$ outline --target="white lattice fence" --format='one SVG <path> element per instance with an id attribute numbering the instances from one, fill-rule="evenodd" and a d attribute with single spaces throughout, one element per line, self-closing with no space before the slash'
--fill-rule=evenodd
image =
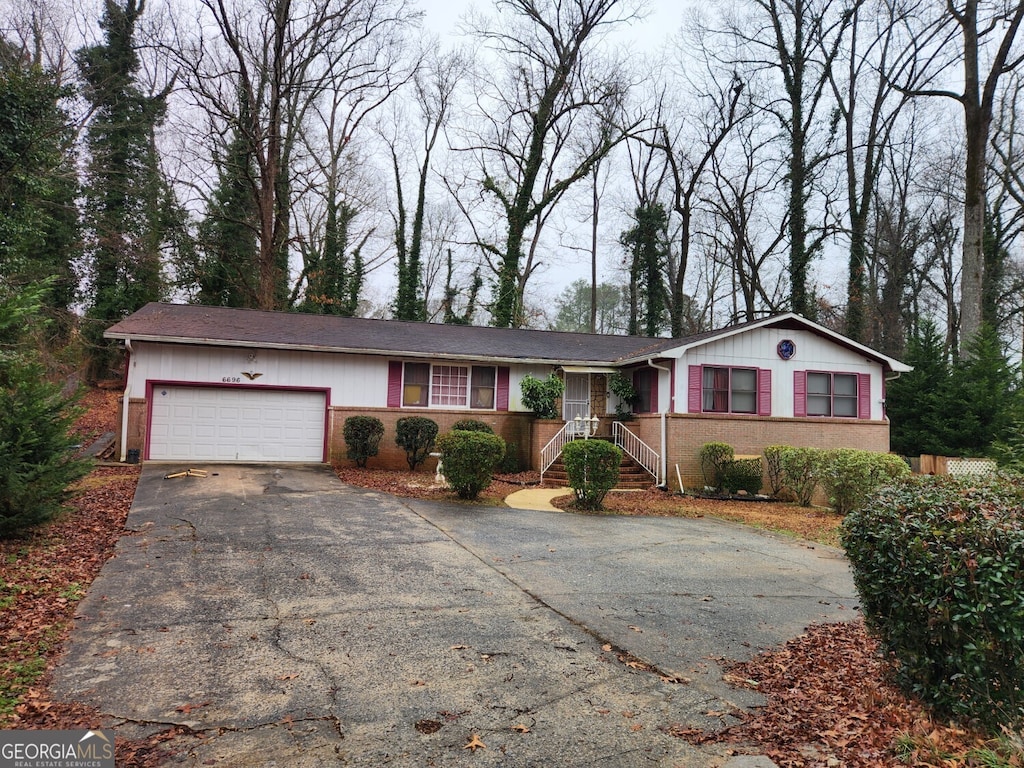
<path id="1" fill-rule="evenodd" d="M 991 459 L 979 458 L 947 458 L 947 473 L 952 476 L 977 475 L 985 475 L 994 473 L 997 469 L 997 465 L 995 461 Z"/>

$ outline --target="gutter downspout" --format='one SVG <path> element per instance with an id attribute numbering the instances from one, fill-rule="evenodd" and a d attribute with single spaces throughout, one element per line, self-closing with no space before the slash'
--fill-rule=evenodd
<path id="1" fill-rule="evenodd" d="M 902 373 L 898 371 L 891 371 L 894 375 L 890 377 L 886 376 L 883 371 L 883 395 L 882 400 L 883 416 L 886 421 L 889 421 L 886 408 L 887 394 L 887 386 L 888 382 L 895 381 L 899 379 Z"/>
<path id="2" fill-rule="evenodd" d="M 130 398 L 131 380 L 130 371 L 126 369 L 126 384 L 122 399 L 121 426 L 120 449 L 120 462 L 125 464 L 127 457 L 127 450 L 128 418 Z M 128 368 L 131 364 L 131 338 L 125 339 L 125 348 L 129 355 L 127 363 Z"/>
<path id="3" fill-rule="evenodd" d="M 659 487 L 667 487 L 667 414 L 665 410 L 661 408 L 660 413 L 660 460 L 658 484 Z M 654 363 L 652 358 L 648 358 L 647 365 L 657 370 L 664 371 L 671 376 L 671 369 L 665 366 L 661 366 Z M 670 402 L 673 400 L 674 394 L 670 392 Z"/>

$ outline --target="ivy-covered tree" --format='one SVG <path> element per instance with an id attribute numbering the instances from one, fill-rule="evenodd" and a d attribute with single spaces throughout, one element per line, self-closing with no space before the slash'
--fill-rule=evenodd
<path id="1" fill-rule="evenodd" d="M 54 321 L 48 325 L 56 343 L 66 340 L 72 324 L 72 309 L 78 282 L 72 265 L 79 255 L 79 223 L 75 200 L 78 192 L 73 130 L 60 101 L 70 94 L 54 74 L 33 63 L 25 51 L 0 38 L 0 212 L 0 273 L 14 286 L 48 279 L 41 296 L 43 315 Z"/>
<path id="2" fill-rule="evenodd" d="M 441 309 L 442 313 L 442 323 L 452 325 L 471 325 L 476 308 L 479 292 L 483 285 L 483 280 L 480 274 L 479 267 L 475 269 L 470 277 L 470 283 L 468 287 L 461 287 L 454 280 L 454 269 L 452 251 L 448 248 L 447 255 L 447 266 L 446 277 Z M 460 295 L 465 295 L 466 299 L 464 307 L 461 312 L 456 310 L 457 300 Z"/>
<path id="3" fill-rule="evenodd" d="M 306 298 L 298 307 L 299 311 L 317 314 L 327 314 L 351 317 L 355 315 L 358 309 L 360 295 L 365 278 L 365 272 L 362 257 L 362 249 L 372 232 L 365 234 L 360 242 L 349 253 L 349 240 L 351 224 L 358 212 L 354 206 L 339 201 L 333 191 L 327 194 L 329 206 L 322 247 L 319 252 L 310 248 L 304 249 L 303 256 L 306 266 Z"/>
<path id="4" fill-rule="evenodd" d="M 255 177 L 255 169 L 251 152 L 237 129 L 224 150 L 213 157 L 219 179 L 208 202 L 205 215 L 198 228 L 198 240 L 194 258 L 179 265 L 179 280 L 199 304 L 232 307 L 257 307 L 258 281 L 258 212 L 252 190 Z"/>
<path id="5" fill-rule="evenodd" d="M 45 284 L 14 288 L 6 281 L 0 281 L 0 457 L 0 538 L 5 538 L 52 519 L 69 497 L 69 486 L 88 471 L 88 463 L 75 458 L 69 430 L 76 415 L 73 398 L 63 397 L 60 382 L 50 382 L 34 348 L 38 340 L 29 336 L 29 329 L 36 333 L 47 322 L 41 313 L 42 303 L 50 288 Z"/>
<path id="6" fill-rule="evenodd" d="M 667 236 L 668 216 L 664 206 L 658 202 L 637 207 L 634 213 L 634 226 L 621 235 L 620 241 L 629 254 L 630 274 L 630 318 L 627 333 L 631 335 L 657 336 L 664 327 L 668 304 L 666 287 L 662 278 L 668 253 L 668 240 Z"/>
<path id="7" fill-rule="evenodd" d="M 104 329 L 146 303 L 164 298 L 165 284 L 161 256 L 172 232 L 181 230 L 183 215 L 161 173 L 155 142 L 155 129 L 164 118 L 169 87 L 157 95 L 144 95 L 136 81 L 141 64 L 135 48 L 135 27 L 145 8 L 145 0 L 125 0 L 124 6 L 113 0 L 106 0 L 100 25 L 104 32 L 104 42 L 78 50 L 75 57 L 84 83 L 83 94 L 93 111 L 86 138 L 88 157 L 84 194 L 90 291 L 83 336 L 90 347 L 88 376 L 99 379 L 109 374 L 118 358 L 115 347 L 103 340 Z"/>

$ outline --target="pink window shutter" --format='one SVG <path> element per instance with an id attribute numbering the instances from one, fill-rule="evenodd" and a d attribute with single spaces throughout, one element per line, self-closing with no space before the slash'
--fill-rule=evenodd
<path id="1" fill-rule="evenodd" d="M 388 373 L 387 407 L 392 408 L 399 408 L 402 404 L 402 385 L 403 363 L 400 361 L 389 361 Z"/>
<path id="2" fill-rule="evenodd" d="M 757 381 L 758 391 L 758 415 L 763 416 L 771 416 L 771 387 L 772 371 L 769 369 L 759 369 Z"/>
<path id="3" fill-rule="evenodd" d="M 690 365 L 688 373 L 688 411 L 691 413 L 698 413 L 702 412 L 702 368 L 698 365 Z"/>
<path id="4" fill-rule="evenodd" d="M 510 371 L 509 367 L 497 367 L 497 377 L 496 410 L 501 411 L 509 411 L 509 403 Z"/>
<path id="5" fill-rule="evenodd" d="M 794 371 L 794 417 L 804 417 L 807 415 L 806 392 L 806 371 Z"/>
<path id="6" fill-rule="evenodd" d="M 863 419 L 871 419 L 871 397 L 870 388 L 871 378 L 870 374 L 862 373 L 858 375 L 858 418 Z"/>

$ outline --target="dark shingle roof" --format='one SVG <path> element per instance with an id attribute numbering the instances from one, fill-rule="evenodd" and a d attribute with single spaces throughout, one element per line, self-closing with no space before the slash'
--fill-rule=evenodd
<path id="1" fill-rule="evenodd" d="M 150 303 L 110 328 L 105 334 L 108 338 L 218 345 L 235 345 L 378 354 L 396 354 L 475 359 L 591 365 L 608 364 L 658 353 L 679 345 L 681 341 L 669 339 L 435 324 L 190 305 Z"/>
<path id="2" fill-rule="evenodd" d="M 811 331 L 849 349 L 879 361 L 889 370 L 908 371 L 912 368 L 794 314 L 788 313 L 677 339 L 451 325 L 265 311 L 193 305 L 150 303 L 107 330 L 106 338 L 223 346 L 244 346 L 401 356 L 567 365 L 610 366 L 664 356 L 670 350 L 693 346 L 758 326 Z"/>

